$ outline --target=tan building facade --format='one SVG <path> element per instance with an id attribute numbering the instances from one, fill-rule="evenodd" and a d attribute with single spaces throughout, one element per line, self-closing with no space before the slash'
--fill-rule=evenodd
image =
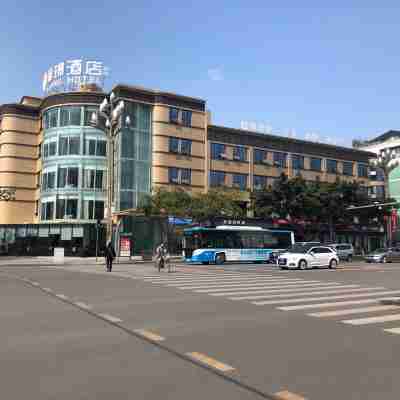
<path id="1" fill-rule="evenodd" d="M 117 99 L 124 100 L 126 106 L 124 113 L 130 117 L 130 126 L 121 124 L 116 141 L 115 166 L 116 164 L 114 208 L 116 212 L 138 207 L 143 197 L 156 188 L 171 190 L 178 187 L 193 193 L 206 191 L 210 188 L 219 186 L 234 187 L 243 192 L 243 200 L 248 199 L 251 191 L 261 190 L 274 182 L 283 171 L 290 177 L 301 174 L 307 181 L 319 181 L 333 182 L 337 179 L 360 182 L 363 187 L 369 187 L 368 162 L 373 154 L 359 150 L 212 125 L 205 100 L 133 86 L 117 85 L 113 89 Z M 92 222 L 103 217 L 106 199 L 106 138 L 104 132 L 91 125 L 90 117 L 104 98 L 104 92 L 59 93 L 42 98 L 23 97 L 20 103 L 0 105 L 0 187 L 10 187 L 16 190 L 15 201 L 0 201 L 0 224 L 20 224 L 72 222 Z"/>

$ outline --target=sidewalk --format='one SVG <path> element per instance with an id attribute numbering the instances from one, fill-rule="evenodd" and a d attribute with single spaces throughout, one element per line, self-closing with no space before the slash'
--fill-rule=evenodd
<path id="1" fill-rule="evenodd" d="M 95 257 L 65 257 L 63 262 L 56 261 L 56 259 L 52 256 L 27 257 L 21 256 L 22 257 L 12 256 L 0 256 L 0 265 L 50 265 L 58 264 L 71 265 L 94 265 L 99 264 L 103 265 L 105 262 L 104 257 L 98 257 L 97 262 Z M 143 261 L 142 256 L 134 256 L 130 258 L 124 257 L 117 257 L 114 262 L 114 264 L 153 264 L 153 261 L 149 260 Z M 171 262 L 178 263 L 182 262 L 183 260 L 181 256 L 171 256 Z"/>

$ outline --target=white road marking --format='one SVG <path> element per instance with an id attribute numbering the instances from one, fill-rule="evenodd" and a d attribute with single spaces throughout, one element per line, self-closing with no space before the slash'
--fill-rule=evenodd
<path id="1" fill-rule="evenodd" d="M 400 328 L 391 328 L 389 329 L 382 329 L 386 332 L 387 332 L 395 334 L 400 334 Z"/>
<path id="2" fill-rule="evenodd" d="M 345 285 L 340 287 L 344 289 L 333 288 L 335 290 L 314 290 L 312 289 L 298 293 L 291 293 L 279 294 L 267 295 L 249 296 L 231 297 L 228 299 L 235 300 L 253 300 L 275 298 L 284 298 L 295 297 L 301 295 L 308 296 L 306 295 L 329 294 L 341 293 L 352 292 L 350 293 L 356 292 L 367 291 L 380 290 L 385 289 L 384 287 L 366 288 L 358 288 L 359 285 L 349 285 L 347 286 Z"/>
<path id="3" fill-rule="evenodd" d="M 342 323 L 354 325 L 365 325 L 369 324 L 382 323 L 394 321 L 400 321 L 400 314 L 391 314 L 393 315 L 388 315 L 372 317 L 362 318 L 349 320 L 345 320 L 341 321 Z"/>
<path id="4" fill-rule="evenodd" d="M 30 281 L 31 285 L 35 286 L 39 286 L 39 283 L 34 281 Z"/>
<path id="5" fill-rule="evenodd" d="M 171 279 L 167 281 L 159 282 L 160 281 L 155 282 L 151 281 L 151 282 L 156 283 L 160 283 L 167 284 L 173 286 L 182 285 L 201 284 L 205 285 L 209 283 L 231 283 L 250 282 L 248 283 L 255 282 L 261 282 L 276 281 L 288 279 L 302 279 L 300 278 L 288 278 L 266 277 L 250 277 L 248 278 L 215 278 L 204 280 L 193 279 L 182 281 Z"/>
<path id="6" fill-rule="evenodd" d="M 287 311 L 291 311 L 307 309 L 320 308 L 326 308 L 344 306 L 350 305 L 369 304 L 377 303 L 380 299 L 369 299 L 365 300 L 357 300 L 337 302 L 333 302 L 313 304 L 306 304 L 293 306 L 289 306 L 277 307 L 278 310 Z"/>
<path id="7" fill-rule="evenodd" d="M 239 291 L 243 288 L 238 288 L 237 291 L 230 291 L 233 289 L 223 289 L 199 290 L 195 290 L 196 293 L 207 293 L 213 296 L 223 296 L 238 295 L 257 294 L 268 293 L 271 291 L 265 289 L 276 289 L 276 291 L 286 291 L 290 292 L 299 291 L 303 291 L 309 288 L 333 288 L 339 286 L 339 283 L 333 283 L 329 284 L 325 283 L 303 283 L 299 284 L 293 283 L 295 284 L 276 286 L 278 285 L 270 286 L 266 286 L 256 287 L 252 290 L 248 289 L 245 291 Z M 279 289 L 275 288 L 279 287 Z"/>
<path id="8" fill-rule="evenodd" d="M 62 294 L 56 294 L 56 298 L 57 297 L 64 300 L 68 300 L 68 297 L 66 295 Z"/>
<path id="9" fill-rule="evenodd" d="M 75 302 L 74 304 L 78 306 L 80 308 L 87 310 L 91 310 L 93 307 L 88 304 L 87 304 L 83 302 Z"/>
<path id="10" fill-rule="evenodd" d="M 153 332 L 143 329 L 135 329 L 134 332 L 144 337 L 153 341 L 164 341 L 165 339 L 165 337 L 163 337 Z"/>
<path id="11" fill-rule="evenodd" d="M 174 273 L 174 278 L 168 277 L 170 276 L 164 277 L 160 277 L 144 278 L 144 280 L 159 281 L 163 281 L 174 280 L 178 281 L 193 280 L 198 280 L 198 281 L 202 280 L 223 279 L 236 279 L 247 278 L 262 277 L 260 278 L 269 277 L 276 277 L 276 275 L 269 275 L 247 274 L 238 274 L 234 275 L 222 273 L 211 275 L 213 274 L 205 275 L 200 275 L 202 276 L 192 274 L 183 276 L 176 276 Z"/>
<path id="12" fill-rule="evenodd" d="M 286 281 L 281 280 L 275 281 L 277 280 L 266 282 L 262 282 L 258 281 L 253 283 L 246 282 L 238 283 L 234 283 L 226 284 L 228 283 L 216 284 L 211 284 L 211 283 L 207 285 L 203 284 L 199 286 L 197 285 L 182 285 L 184 286 L 176 285 L 166 285 L 169 287 L 176 287 L 180 289 L 206 289 L 211 288 L 209 289 L 216 288 L 214 289 L 222 288 L 237 287 L 241 287 L 245 288 L 264 285 L 267 284 L 274 283 L 278 285 L 282 282 L 283 283 L 305 282 L 304 280 L 298 279 L 293 279 L 291 280 L 284 280 Z"/>
<path id="13" fill-rule="evenodd" d="M 259 305 L 270 305 L 284 303 L 298 303 L 311 301 L 328 300 L 342 299 L 351 298 L 365 297 L 376 296 L 381 296 L 391 294 L 396 294 L 400 293 L 400 290 L 395 290 L 393 291 L 388 291 L 373 293 L 351 294 L 346 295 L 334 296 L 314 297 L 294 299 L 290 299 L 284 300 L 286 299 L 268 301 L 252 302 L 252 304 Z"/>
<path id="14" fill-rule="evenodd" d="M 43 287 L 42 290 L 48 292 L 48 293 L 52 293 L 53 291 L 51 288 Z"/>
<path id="15" fill-rule="evenodd" d="M 119 318 L 108 314 L 97 314 L 101 317 L 111 322 L 116 323 L 121 322 L 123 321 Z"/>
<path id="16" fill-rule="evenodd" d="M 393 306 L 389 305 L 387 306 L 374 306 L 357 308 L 341 310 L 320 312 L 307 314 L 309 316 L 321 318 L 328 317 L 342 316 L 347 315 L 363 313 L 374 312 L 394 310 L 400 308 L 397 306 Z"/>

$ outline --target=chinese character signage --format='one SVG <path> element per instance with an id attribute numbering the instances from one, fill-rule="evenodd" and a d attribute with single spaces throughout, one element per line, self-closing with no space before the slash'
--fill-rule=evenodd
<path id="1" fill-rule="evenodd" d="M 104 88 L 104 84 L 105 78 L 108 74 L 108 69 L 104 66 L 103 62 L 87 59 L 75 59 L 62 62 L 51 67 L 44 73 L 42 87 L 43 91 L 47 94 L 62 92 L 79 91 L 82 85 L 95 85 L 102 89 Z"/>

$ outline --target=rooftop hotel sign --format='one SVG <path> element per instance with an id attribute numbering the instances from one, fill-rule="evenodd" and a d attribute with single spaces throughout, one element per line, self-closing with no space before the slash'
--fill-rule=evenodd
<path id="1" fill-rule="evenodd" d="M 103 62 L 86 59 L 76 59 L 72 60 L 68 60 L 52 66 L 44 73 L 42 87 L 44 92 L 47 94 L 62 92 L 79 91 L 82 85 L 94 84 L 103 89 L 105 79 L 108 74 L 108 69 L 104 66 Z"/>

